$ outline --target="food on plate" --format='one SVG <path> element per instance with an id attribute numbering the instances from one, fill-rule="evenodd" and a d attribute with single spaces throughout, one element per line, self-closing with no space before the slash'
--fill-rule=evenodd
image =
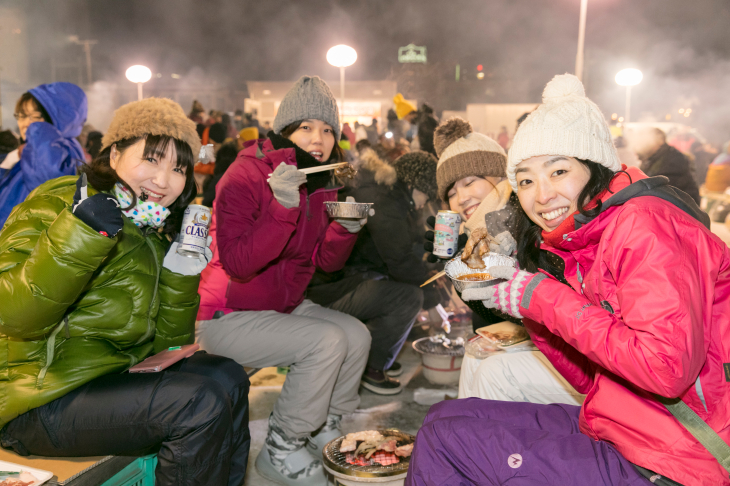
<path id="1" fill-rule="evenodd" d="M 490 236 L 485 228 L 477 228 L 472 231 L 461 256 L 461 260 L 473 269 L 484 269 L 486 266 L 483 261 L 483 256 L 489 253 L 489 242 Z"/>
<path id="2" fill-rule="evenodd" d="M 470 274 L 463 275 L 458 277 L 458 280 L 474 282 L 472 281 L 487 281 L 493 279 L 489 273 L 474 273 Z"/>
<path id="3" fill-rule="evenodd" d="M 411 455 L 413 448 L 414 444 L 412 442 L 411 444 L 407 444 L 396 448 L 395 453 L 397 456 L 404 457 L 408 457 Z"/>
<path id="4" fill-rule="evenodd" d="M 10 477 L 6 477 L 9 475 L 0 473 L 0 478 L 3 478 L 0 482 L 0 486 L 30 486 L 38 480 L 34 475 L 26 471 L 21 471 L 18 473 L 14 474 Z"/>
<path id="5" fill-rule="evenodd" d="M 524 327 L 518 325 L 510 322 L 504 322 L 480 328 L 476 330 L 477 334 L 492 342 L 501 348 L 505 348 L 529 339 L 529 335 Z"/>

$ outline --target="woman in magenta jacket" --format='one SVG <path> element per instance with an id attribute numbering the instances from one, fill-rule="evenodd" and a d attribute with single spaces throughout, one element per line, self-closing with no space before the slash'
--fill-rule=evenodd
<path id="1" fill-rule="evenodd" d="M 730 389 L 724 363 L 730 363 L 730 250 L 708 229 L 709 220 L 686 194 L 668 185 L 666 177 L 649 178 L 635 168 L 621 170 L 605 121 L 598 107 L 586 98 L 581 82 L 571 75 L 562 75 L 547 84 L 542 104 L 520 127 L 509 154 L 507 174 L 532 225 L 520 242 L 520 270 L 505 267 L 490 269 L 490 273 L 508 280 L 494 287 L 464 291 L 465 300 L 482 300 L 485 305 L 522 318 L 535 344 L 577 391 L 587 394 L 583 407 L 499 402 L 471 399 L 438 404 L 431 409 L 417 439 L 407 484 L 482 484 L 729 485 L 728 472 L 665 407 L 666 399 L 681 400 L 727 443 L 730 439 Z"/>
<path id="2" fill-rule="evenodd" d="M 255 465 L 262 475 L 281 484 L 317 485 L 326 483 L 320 452 L 327 442 L 341 435 L 339 425 L 341 414 L 354 412 L 359 403 L 358 387 L 367 359 L 371 340 L 368 328 L 355 318 L 317 305 L 305 299 L 304 293 L 316 266 L 327 272 L 338 271 L 344 265 L 366 220 L 329 219 L 324 202 L 337 200 L 337 187 L 330 186 L 331 171 L 307 175 L 299 170 L 341 160 L 336 142 L 340 136 L 338 107 L 330 89 L 320 78 L 304 76 L 298 81 L 282 101 L 268 139 L 249 142 L 217 184 L 212 228 L 214 259 L 202 276 L 200 288 L 201 304 L 198 316 L 197 340 L 205 350 L 232 358 L 243 365 L 258 368 L 273 366 L 291 366 L 269 421 L 269 434 Z"/>

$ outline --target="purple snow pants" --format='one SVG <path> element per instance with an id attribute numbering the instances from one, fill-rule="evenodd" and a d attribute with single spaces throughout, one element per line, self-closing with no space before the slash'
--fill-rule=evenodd
<path id="1" fill-rule="evenodd" d="M 431 407 L 417 436 L 406 482 L 406 486 L 423 485 L 474 485 L 543 486 L 548 485 L 575 486 L 624 485 L 641 486 L 652 485 L 608 443 L 593 440 L 579 431 L 579 415 L 580 407 L 560 404 L 545 405 L 519 402 L 507 402 L 468 398 L 459 400 L 441 402 Z"/>

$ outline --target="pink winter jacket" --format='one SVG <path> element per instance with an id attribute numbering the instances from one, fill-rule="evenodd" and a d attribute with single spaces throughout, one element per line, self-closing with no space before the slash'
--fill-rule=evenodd
<path id="1" fill-rule="evenodd" d="M 300 206 L 289 210 L 277 202 L 267 181 L 268 177 L 279 164 L 284 163 L 296 166 L 295 150 L 291 147 L 275 150 L 270 140 L 259 140 L 247 145 L 217 184 L 211 228 L 213 259 L 202 273 L 199 290 L 201 302 L 197 318 L 203 320 L 211 319 L 216 311 L 267 310 L 289 313 L 303 301 L 305 290 L 317 266 L 326 272 L 333 272 L 342 268 L 351 252 L 357 237 L 329 218 L 323 202 L 337 200 L 337 189 L 319 189 L 309 196 L 305 185 L 300 187 Z"/>
<path id="2" fill-rule="evenodd" d="M 629 169 L 634 182 L 630 187 L 626 175 L 617 175 L 612 186 L 615 201 L 625 200 L 603 210 L 596 218 L 565 236 L 556 248 L 546 248 L 565 260 L 565 277 L 573 289 L 551 278 L 536 277 L 529 283 L 519 307 L 534 342 L 563 376 L 580 392 L 587 395 L 580 414 L 580 427 L 583 434 L 613 444 L 626 459 L 685 485 L 730 485 L 727 472 L 681 424 L 652 396 L 679 397 L 726 441 L 730 442 L 730 257 L 728 247 L 696 219 L 672 203 L 649 194 L 658 187 L 627 199 L 626 194 L 641 185 L 666 185 L 660 177 L 647 179 L 638 169 Z"/>

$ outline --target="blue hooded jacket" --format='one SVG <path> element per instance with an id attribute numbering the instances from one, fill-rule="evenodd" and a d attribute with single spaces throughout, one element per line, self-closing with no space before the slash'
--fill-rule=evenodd
<path id="1" fill-rule="evenodd" d="M 31 191 L 48 180 L 67 175 L 74 175 L 78 166 L 84 161 L 83 149 L 75 138 L 80 134 L 87 117 L 87 98 L 82 89 L 72 83 L 59 82 L 37 86 L 29 91 L 43 107 L 51 118 L 52 124 L 44 122 L 37 122 L 30 125 L 26 133 L 26 143 L 19 161 L 10 169 L 0 169 L 0 226 L 3 225 L 14 207 L 25 200 Z"/>

